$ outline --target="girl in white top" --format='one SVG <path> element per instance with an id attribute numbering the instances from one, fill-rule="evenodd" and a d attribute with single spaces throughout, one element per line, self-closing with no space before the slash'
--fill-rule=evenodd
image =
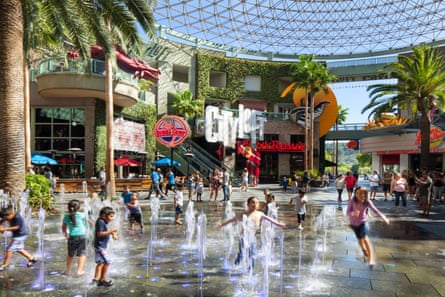
<path id="1" fill-rule="evenodd" d="M 242 173 L 241 180 L 241 184 L 240 191 L 243 192 L 241 191 L 247 192 L 248 190 L 248 172 L 247 168 L 244 168 Z"/>

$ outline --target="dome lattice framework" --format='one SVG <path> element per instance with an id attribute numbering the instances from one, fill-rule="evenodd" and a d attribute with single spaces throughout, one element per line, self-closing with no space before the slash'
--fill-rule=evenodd
<path id="1" fill-rule="evenodd" d="M 239 54 L 261 55 L 271 58 L 294 58 L 302 54 L 310 54 L 329 59 L 393 54 L 409 50 L 413 46 L 423 43 L 442 45 L 445 39 L 445 1 L 437 0 L 314 0 L 310 1 L 292 0 L 242 0 L 238 1 L 224 0 L 153 0 L 154 15 L 159 28 L 159 36 L 185 41 L 196 45 L 209 47 Z"/>

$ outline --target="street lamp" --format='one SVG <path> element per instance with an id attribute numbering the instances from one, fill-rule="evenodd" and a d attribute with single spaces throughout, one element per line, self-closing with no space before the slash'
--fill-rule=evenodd
<path id="1" fill-rule="evenodd" d="M 187 159 L 187 177 L 189 176 L 189 172 L 190 164 L 191 161 L 194 156 L 194 154 L 190 152 L 186 152 L 185 154 L 184 152 L 184 155 Z"/>

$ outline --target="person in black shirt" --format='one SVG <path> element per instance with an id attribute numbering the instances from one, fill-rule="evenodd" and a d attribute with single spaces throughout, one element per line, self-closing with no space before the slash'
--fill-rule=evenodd
<path id="1" fill-rule="evenodd" d="M 15 212 L 12 207 L 7 207 L 9 208 L 4 208 L 1 212 L 0 228 L 0 232 L 11 231 L 12 233 L 12 238 L 7 248 L 5 257 L 3 263 L 0 267 L 0 272 L 8 269 L 11 258 L 12 258 L 13 252 L 17 252 L 22 255 L 28 260 L 27 267 L 31 267 L 35 264 L 37 260 L 29 253 L 24 249 L 24 242 L 27 236 L 27 232 L 25 224 L 23 219 L 20 214 Z M 9 221 L 9 226 L 7 227 L 2 226 L 4 221 Z"/>
<path id="2" fill-rule="evenodd" d="M 95 276 L 93 282 L 100 286 L 110 287 L 115 283 L 111 280 L 107 280 L 106 278 L 111 262 L 107 254 L 106 249 L 109 241 L 110 235 L 116 240 L 117 238 L 116 234 L 118 230 L 117 228 L 109 229 L 108 224 L 115 219 L 115 212 L 113 208 L 107 206 L 102 208 L 99 214 L 99 217 L 96 222 L 95 229 L 94 247 L 95 249 L 95 259 L 96 263 Z"/>

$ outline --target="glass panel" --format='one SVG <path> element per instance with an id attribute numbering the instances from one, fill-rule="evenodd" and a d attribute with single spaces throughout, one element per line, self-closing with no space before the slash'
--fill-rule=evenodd
<path id="1" fill-rule="evenodd" d="M 67 125 L 54 125 L 54 132 L 53 137 L 69 137 L 69 126 Z"/>
<path id="2" fill-rule="evenodd" d="M 85 137 L 85 127 L 83 125 L 77 124 L 76 126 L 72 126 L 71 129 L 71 137 Z"/>
<path id="3" fill-rule="evenodd" d="M 83 151 L 84 151 L 85 145 L 85 140 L 83 139 L 71 139 L 71 144 L 70 148 L 79 148 Z"/>
<path id="4" fill-rule="evenodd" d="M 36 139 L 35 142 L 35 150 L 37 151 L 41 151 L 50 150 L 51 148 L 51 140 L 49 139 Z"/>
<path id="5" fill-rule="evenodd" d="M 64 123 L 71 124 L 71 108 L 54 108 L 54 123 Z"/>
<path id="6" fill-rule="evenodd" d="M 67 139 L 54 139 L 53 144 L 53 149 L 60 150 L 67 150 L 69 147 L 69 140 Z"/>
<path id="7" fill-rule="evenodd" d="M 51 126 L 49 125 L 40 125 L 36 124 L 35 127 L 35 136 L 38 137 L 50 137 L 51 135 Z"/>
<path id="8" fill-rule="evenodd" d="M 52 108 L 36 108 L 35 111 L 36 119 L 36 123 L 51 123 L 52 113 Z"/>
<path id="9" fill-rule="evenodd" d="M 85 110 L 80 108 L 73 108 L 72 113 L 72 124 L 74 125 L 72 126 L 81 124 L 81 125 L 85 124 Z M 77 124 L 74 124 L 75 123 Z"/>

